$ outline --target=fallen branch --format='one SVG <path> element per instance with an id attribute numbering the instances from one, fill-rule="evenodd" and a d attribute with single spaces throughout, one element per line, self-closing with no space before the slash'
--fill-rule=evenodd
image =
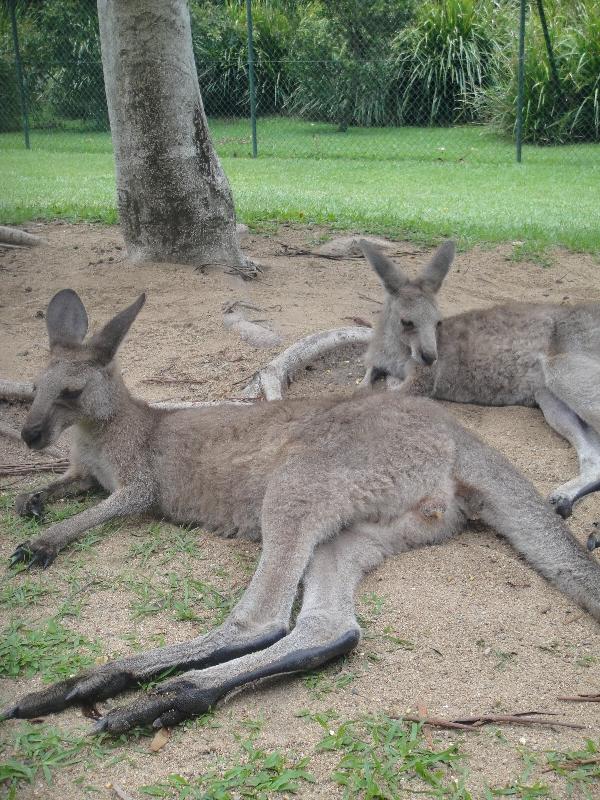
<path id="1" fill-rule="evenodd" d="M 33 400 L 34 392 L 33 384 L 28 382 L 17 382 L 8 380 L 0 379 L 0 398 L 9 402 L 30 402 Z"/>
<path id="2" fill-rule="evenodd" d="M 364 260 L 364 256 L 362 254 L 345 254 L 323 253 L 313 251 L 307 249 L 294 247 L 283 242 L 277 241 L 276 243 L 285 249 L 280 253 L 276 253 L 275 256 L 303 256 L 326 259 L 335 261 L 344 260 Z"/>
<path id="3" fill-rule="evenodd" d="M 28 233 L 19 229 L 4 226 L 0 226 L 0 242 L 11 245 L 34 247 L 47 244 L 47 241 L 40 237 Z"/>
<path id="4" fill-rule="evenodd" d="M 358 297 L 360 298 L 379 305 L 383 305 L 383 301 L 373 298 L 370 297 L 361 293 L 358 293 Z"/>
<path id="5" fill-rule="evenodd" d="M 553 712 L 543 712 L 531 711 L 529 712 L 518 712 L 514 714 L 487 714 L 450 720 L 442 718 L 418 715 L 404 715 L 402 719 L 431 726 L 451 729 L 470 730 L 476 729 L 488 724 L 543 725 L 565 727 L 575 729 L 584 729 L 584 725 L 545 718 L 556 714 Z"/>
<path id="6" fill-rule="evenodd" d="M 372 329 L 361 327 L 348 327 L 312 334 L 296 342 L 280 354 L 265 367 L 258 371 L 240 395 L 245 399 L 257 399 L 263 394 L 266 400 L 282 399 L 284 389 L 291 381 L 296 372 L 319 357 L 330 351 L 349 344 L 367 344 L 372 336 Z"/>
<path id="7" fill-rule="evenodd" d="M 69 463 L 69 459 L 63 459 L 50 462 L 35 462 L 23 464 L 12 464 L 0 465 L 0 477 L 9 476 L 15 476 L 26 475 L 41 472 L 53 472 L 60 473 L 64 472 L 68 469 Z"/>
<path id="8" fill-rule="evenodd" d="M 579 694 L 575 696 L 563 696 L 558 698 L 558 700 L 572 702 L 600 702 L 600 693 L 594 693 L 592 694 Z"/>
<path id="9" fill-rule="evenodd" d="M 373 326 L 371 322 L 361 317 L 357 316 L 348 316 L 343 318 L 345 319 L 354 322 L 356 326 L 361 327 L 372 328 Z"/>
<path id="10" fill-rule="evenodd" d="M 140 383 L 145 384 L 159 384 L 163 385 L 176 384 L 196 384 L 200 385 L 206 383 L 206 379 L 178 378 L 173 378 L 156 376 L 140 380 Z"/>

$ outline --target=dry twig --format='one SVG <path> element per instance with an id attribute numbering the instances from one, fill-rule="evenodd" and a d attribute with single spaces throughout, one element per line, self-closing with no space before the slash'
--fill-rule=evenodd
<path id="1" fill-rule="evenodd" d="M 8 476 L 25 475 L 41 472 L 53 472 L 60 473 L 64 472 L 68 469 L 69 463 L 68 459 L 57 460 L 50 462 L 41 462 L 21 464 L 0 464 L 0 477 Z"/>
<path id="2" fill-rule="evenodd" d="M 466 730 L 473 730 L 488 724 L 499 724 L 536 725 L 558 726 L 576 729 L 584 729 L 583 725 L 546 718 L 555 715 L 555 712 L 544 712 L 531 711 L 527 712 L 518 712 L 514 714 L 487 714 L 450 720 L 442 718 L 418 715 L 408 715 L 401 717 L 405 720 L 443 728 Z"/>
<path id="3" fill-rule="evenodd" d="M 575 696 L 562 696 L 557 699 L 563 701 L 576 702 L 600 702 L 600 693 L 594 693 L 590 694 L 579 694 Z"/>

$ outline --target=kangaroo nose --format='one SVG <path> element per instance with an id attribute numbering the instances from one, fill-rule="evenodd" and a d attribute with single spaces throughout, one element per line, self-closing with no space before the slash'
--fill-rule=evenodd
<path id="1" fill-rule="evenodd" d="M 29 426 L 25 425 L 21 431 L 21 437 L 28 447 L 35 449 L 42 442 L 42 429 L 40 425 Z"/>
<path id="2" fill-rule="evenodd" d="M 422 352 L 421 356 L 423 360 L 424 363 L 429 366 L 433 364 L 437 359 L 436 355 L 429 354 L 431 353 Z"/>

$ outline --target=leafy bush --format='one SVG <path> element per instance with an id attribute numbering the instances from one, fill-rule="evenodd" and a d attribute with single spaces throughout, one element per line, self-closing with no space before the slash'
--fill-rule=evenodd
<path id="1" fill-rule="evenodd" d="M 248 64 L 246 9 L 245 0 L 227 0 L 223 3 L 205 1 L 191 3 L 192 40 L 201 91 L 206 112 L 210 116 L 247 116 L 249 112 Z M 252 0 L 255 70 L 257 93 L 257 112 L 264 114 L 280 111 L 287 93 L 286 62 L 292 28 L 293 9 L 287 14 L 283 3 L 275 3 L 268 0 Z"/>
<path id="2" fill-rule="evenodd" d="M 505 30 L 498 21 L 498 5 L 490 0 L 427 0 L 420 5 L 413 24 L 398 33 L 393 42 L 393 49 L 396 78 L 394 116 L 398 124 L 425 125 L 442 125 L 473 120 L 477 114 L 477 107 L 472 101 L 477 92 L 492 83 L 504 64 Z"/>
<path id="3" fill-rule="evenodd" d="M 596 0 L 578 0 L 574 2 L 546 0 L 546 14 L 558 75 L 558 85 L 553 77 L 539 18 L 533 6 L 529 10 L 525 56 L 523 141 L 540 144 L 558 144 L 583 141 L 600 141 L 600 6 Z M 503 131 L 512 135 L 516 122 L 517 94 L 517 56 L 515 43 L 513 49 L 513 69 L 483 94 L 481 105 L 490 121 Z"/>
<path id="4" fill-rule="evenodd" d="M 389 57 L 389 47 L 392 36 L 412 16 L 413 0 L 322 0 L 307 5 L 303 10 L 291 50 L 289 68 L 292 91 L 286 105 L 289 112 L 317 120 L 337 122 L 342 130 L 351 124 L 365 126 L 390 124 L 389 96 L 394 74 Z"/>
<path id="5" fill-rule="evenodd" d="M 21 111 L 15 70 L 15 66 L 6 59 L 0 57 L 0 84 L 2 91 L 0 103 L 2 108 L 0 115 L 0 132 L 18 131 L 22 126 Z"/>
<path id="6" fill-rule="evenodd" d="M 107 129 L 108 121 L 100 49 L 96 3 L 92 0 L 63 0 L 42 4 L 21 4 L 17 6 L 21 52 L 33 125 L 55 124 L 62 120 L 83 120 L 94 127 Z M 0 27 L 1 46 L 12 55 L 12 42 L 5 14 Z"/>

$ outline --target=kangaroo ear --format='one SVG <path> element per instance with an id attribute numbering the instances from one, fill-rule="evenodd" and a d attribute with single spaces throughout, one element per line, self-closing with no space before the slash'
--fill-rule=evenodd
<path id="1" fill-rule="evenodd" d="M 103 364 L 109 363 L 114 357 L 121 343 L 145 302 L 146 296 L 143 292 L 130 306 L 120 312 L 114 317 L 96 334 L 90 339 L 88 344 L 95 352 L 95 354 Z"/>
<path id="2" fill-rule="evenodd" d="M 393 295 L 398 293 L 403 286 L 408 283 L 408 279 L 394 263 L 391 259 L 383 255 L 381 250 L 366 240 L 362 239 L 359 242 L 362 252 L 381 280 L 387 292 Z"/>
<path id="3" fill-rule="evenodd" d="M 51 300 L 46 311 L 46 324 L 51 348 L 56 345 L 73 346 L 81 344 L 87 332 L 88 324 L 88 318 L 84 305 L 76 292 L 71 289 L 60 290 Z"/>
<path id="4" fill-rule="evenodd" d="M 454 241 L 449 239 L 442 243 L 438 248 L 430 261 L 425 268 L 420 278 L 420 282 L 428 289 L 434 293 L 438 292 L 454 260 L 456 247 Z"/>

